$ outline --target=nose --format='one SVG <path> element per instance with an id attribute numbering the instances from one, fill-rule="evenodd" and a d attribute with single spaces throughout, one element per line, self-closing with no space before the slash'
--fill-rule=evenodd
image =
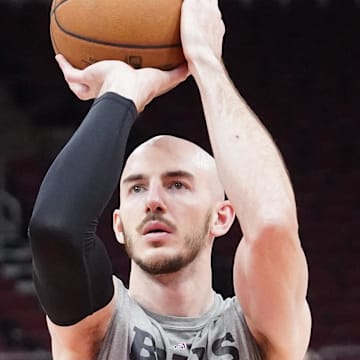
<path id="1" fill-rule="evenodd" d="M 147 193 L 146 204 L 146 212 L 158 213 L 162 213 L 166 211 L 166 208 L 161 188 L 157 185 L 153 185 L 155 186 L 150 186 Z"/>

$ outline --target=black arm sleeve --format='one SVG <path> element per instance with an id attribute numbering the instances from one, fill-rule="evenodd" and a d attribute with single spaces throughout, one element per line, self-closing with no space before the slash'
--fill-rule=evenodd
<path id="1" fill-rule="evenodd" d="M 75 133 L 50 166 L 40 188 L 29 225 L 29 235 L 33 259 L 34 282 L 41 305 L 51 320 L 58 325 L 72 325 L 105 306 L 113 297 L 112 266 L 104 245 L 95 235 L 98 219 L 111 197 L 118 183 L 123 163 L 127 139 L 137 113 L 133 102 L 114 93 L 107 93 L 95 100 L 89 112 Z"/>

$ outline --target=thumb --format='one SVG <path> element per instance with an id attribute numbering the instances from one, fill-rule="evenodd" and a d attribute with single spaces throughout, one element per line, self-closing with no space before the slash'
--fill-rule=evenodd
<path id="1" fill-rule="evenodd" d="M 166 71 L 152 68 L 146 68 L 138 70 L 139 72 L 143 71 L 144 76 L 142 78 L 143 80 L 146 79 L 147 86 L 153 89 L 151 93 L 151 97 L 154 98 L 169 91 L 187 78 L 190 74 L 188 70 L 187 64 L 186 63 L 174 69 Z"/>
<path id="2" fill-rule="evenodd" d="M 188 67 L 186 62 L 178 67 L 172 70 L 166 71 L 162 71 L 159 73 L 158 86 L 159 95 L 164 93 L 172 89 L 178 85 L 180 83 L 186 80 L 190 73 L 189 72 Z"/>
<path id="3" fill-rule="evenodd" d="M 73 93 L 81 100 L 88 100 L 93 98 L 94 96 L 95 95 L 91 94 L 90 89 L 87 85 L 79 83 L 73 82 L 69 82 L 68 84 Z"/>
<path id="4" fill-rule="evenodd" d="M 66 59 L 63 55 L 58 54 L 58 55 L 54 56 L 63 74 L 65 79 L 68 83 L 75 82 L 80 82 L 83 78 L 83 71 L 73 67 Z"/>
<path id="5" fill-rule="evenodd" d="M 146 68 L 137 70 L 138 74 L 142 74 L 140 77 L 143 86 L 139 86 L 140 92 L 143 96 L 140 96 L 141 100 L 137 105 L 138 111 L 142 111 L 147 104 L 151 102 L 154 98 L 167 92 L 177 86 L 181 82 L 185 80 L 190 74 L 186 63 L 174 69 L 167 71 L 151 68 Z"/>

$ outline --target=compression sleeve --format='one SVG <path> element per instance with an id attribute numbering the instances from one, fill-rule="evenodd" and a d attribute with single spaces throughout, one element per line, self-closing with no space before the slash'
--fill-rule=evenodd
<path id="1" fill-rule="evenodd" d="M 104 245 L 95 235 L 98 219 L 111 197 L 118 183 L 124 159 L 125 149 L 129 133 L 137 114 L 136 107 L 132 101 L 113 93 L 106 93 L 95 101 L 82 123 L 51 165 L 41 185 L 29 225 L 29 237 L 32 251 L 34 282 L 41 305 L 51 320 L 57 325 L 70 325 L 74 324 L 108 304 L 114 293 L 112 278 L 112 266 Z"/>

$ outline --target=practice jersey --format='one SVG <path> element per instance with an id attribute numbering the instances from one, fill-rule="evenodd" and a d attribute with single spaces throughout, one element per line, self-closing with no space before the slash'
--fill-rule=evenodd
<path id="1" fill-rule="evenodd" d="M 97 360 L 146 360 L 250 360 L 256 360 L 261 359 L 260 350 L 248 328 L 242 311 L 236 298 L 228 298 L 224 300 L 221 295 L 214 293 L 214 301 L 209 311 L 198 317 L 182 317 L 166 316 L 153 313 L 143 308 L 129 296 L 128 291 L 119 279 L 115 279 L 118 283 L 116 297 L 116 309 L 108 329 Z"/>

